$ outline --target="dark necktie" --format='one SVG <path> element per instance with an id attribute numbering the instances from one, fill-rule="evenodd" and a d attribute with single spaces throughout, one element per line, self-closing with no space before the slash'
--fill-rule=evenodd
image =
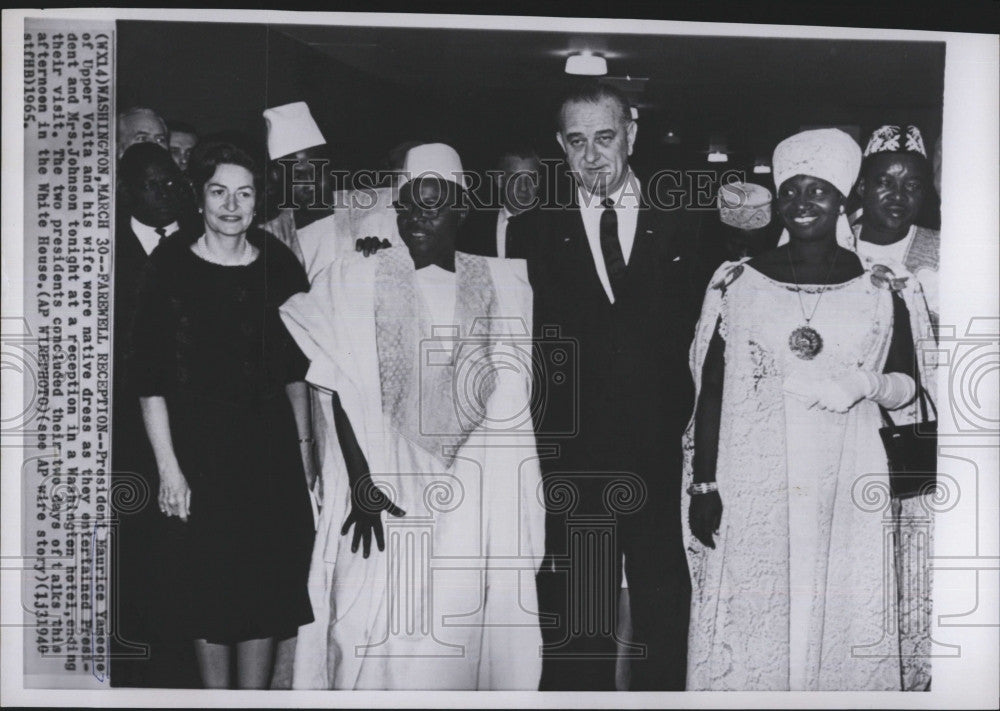
<path id="1" fill-rule="evenodd" d="M 602 202 L 604 209 L 601 215 L 600 224 L 600 243 L 613 295 L 618 293 L 626 271 L 626 267 L 618 235 L 618 225 L 617 216 L 613 207 L 613 202 L 606 197 Z"/>
<path id="2" fill-rule="evenodd" d="M 155 227 L 154 230 L 159 237 L 159 242 L 162 242 L 167 235 L 165 227 Z"/>
<path id="3" fill-rule="evenodd" d="M 518 255 L 513 254 L 514 241 L 512 238 L 511 230 L 516 217 L 512 217 L 507 220 L 504 230 L 505 232 L 505 258 L 513 258 Z"/>

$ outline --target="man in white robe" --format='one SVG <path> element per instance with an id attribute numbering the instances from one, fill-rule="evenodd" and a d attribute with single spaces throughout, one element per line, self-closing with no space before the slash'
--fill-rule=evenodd
<path id="1" fill-rule="evenodd" d="M 453 241 L 466 209 L 453 199 L 462 196 L 458 155 L 443 143 L 415 147 L 407 154 L 407 171 L 417 177 L 401 189 L 398 228 L 407 248 L 383 249 L 369 259 L 355 252 L 338 258 L 314 279 L 310 293 L 293 296 L 281 309 L 285 323 L 312 363 L 306 379 L 327 394 L 322 403 L 328 436 L 323 461 L 324 496 L 309 579 L 316 622 L 300 629 L 293 676 L 294 688 L 375 689 L 538 689 L 541 637 L 536 610 L 535 574 L 544 550 L 544 512 L 539 493 L 540 477 L 531 418 L 531 295 L 523 262 L 456 254 Z M 349 423 L 336 416 L 335 398 Z"/>
<path id="2" fill-rule="evenodd" d="M 290 202 L 294 207 L 280 207 L 263 226 L 291 249 L 305 269 L 310 282 L 336 258 L 357 250 L 360 239 L 378 240 L 381 246 L 400 245 L 392 203 L 396 191 L 393 186 L 335 190 L 330 147 L 305 102 L 296 102 L 267 109 L 263 113 L 266 124 L 269 158 L 269 197 L 282 205 Z"/>

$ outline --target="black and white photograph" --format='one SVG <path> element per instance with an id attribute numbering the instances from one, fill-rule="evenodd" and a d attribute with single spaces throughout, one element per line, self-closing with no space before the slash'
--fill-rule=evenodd
<path id="1" fill-rule="evenodd" d="M 999 700 L 1000 548 L 997 533 L 1000 360 L 999 35 L 901 29 L 567 17 L 121 9 L 4 11 L 3 260 L 3 693 L 19 705 L 616 706 L 991 708 Z"/>

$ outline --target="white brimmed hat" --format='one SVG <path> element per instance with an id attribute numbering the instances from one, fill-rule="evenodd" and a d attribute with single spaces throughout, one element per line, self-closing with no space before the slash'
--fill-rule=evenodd
<path id="1" fill-rule="evenodd" d="M 326 144 L 326 140 L 312 116 L 308 105 L 304 102 L 296 102 L 264 110 L 263 116 L 267 125 L 267 139 L 269 158 L 272 160 L 313 147 Z"/>
<path id="2" fill-rule="evenodd" d="M 452 182 L 464 188 L 468 188 L 469 183 L 467 174 L 465 175 L 459 155 L 455 149 L 448 145 L 441 143 L 432 143 L 415 146 L 407 152 L 403 166 L 403 178 L 401 184 L 424 177 L 434 177 Z"/>

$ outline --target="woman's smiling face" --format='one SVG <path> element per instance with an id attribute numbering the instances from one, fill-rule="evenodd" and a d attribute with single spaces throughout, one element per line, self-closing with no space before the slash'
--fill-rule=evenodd
<path id="1" fill-rule="evenodd" d="M 777 200 L 777 207 L 792 237 L 799 239 L 815 239 L 835 232 L 837 220 L 840 214 L 844 199 L 836 187 L 824 179 L 806 175 L 796 175 L 784 181 L 778 189 Z"/>
<path id="2" fill-rule="evenodd" d="M 206 228 L 218 235 L 237 236 L 246 232 L 253 220 L 256 197 L 253 176 L 245 167 L 233 164 L 222 163 L 217 166 L 214 174 L 205 184 L 203 190 L 204 205 L 203 210 Z"/>

